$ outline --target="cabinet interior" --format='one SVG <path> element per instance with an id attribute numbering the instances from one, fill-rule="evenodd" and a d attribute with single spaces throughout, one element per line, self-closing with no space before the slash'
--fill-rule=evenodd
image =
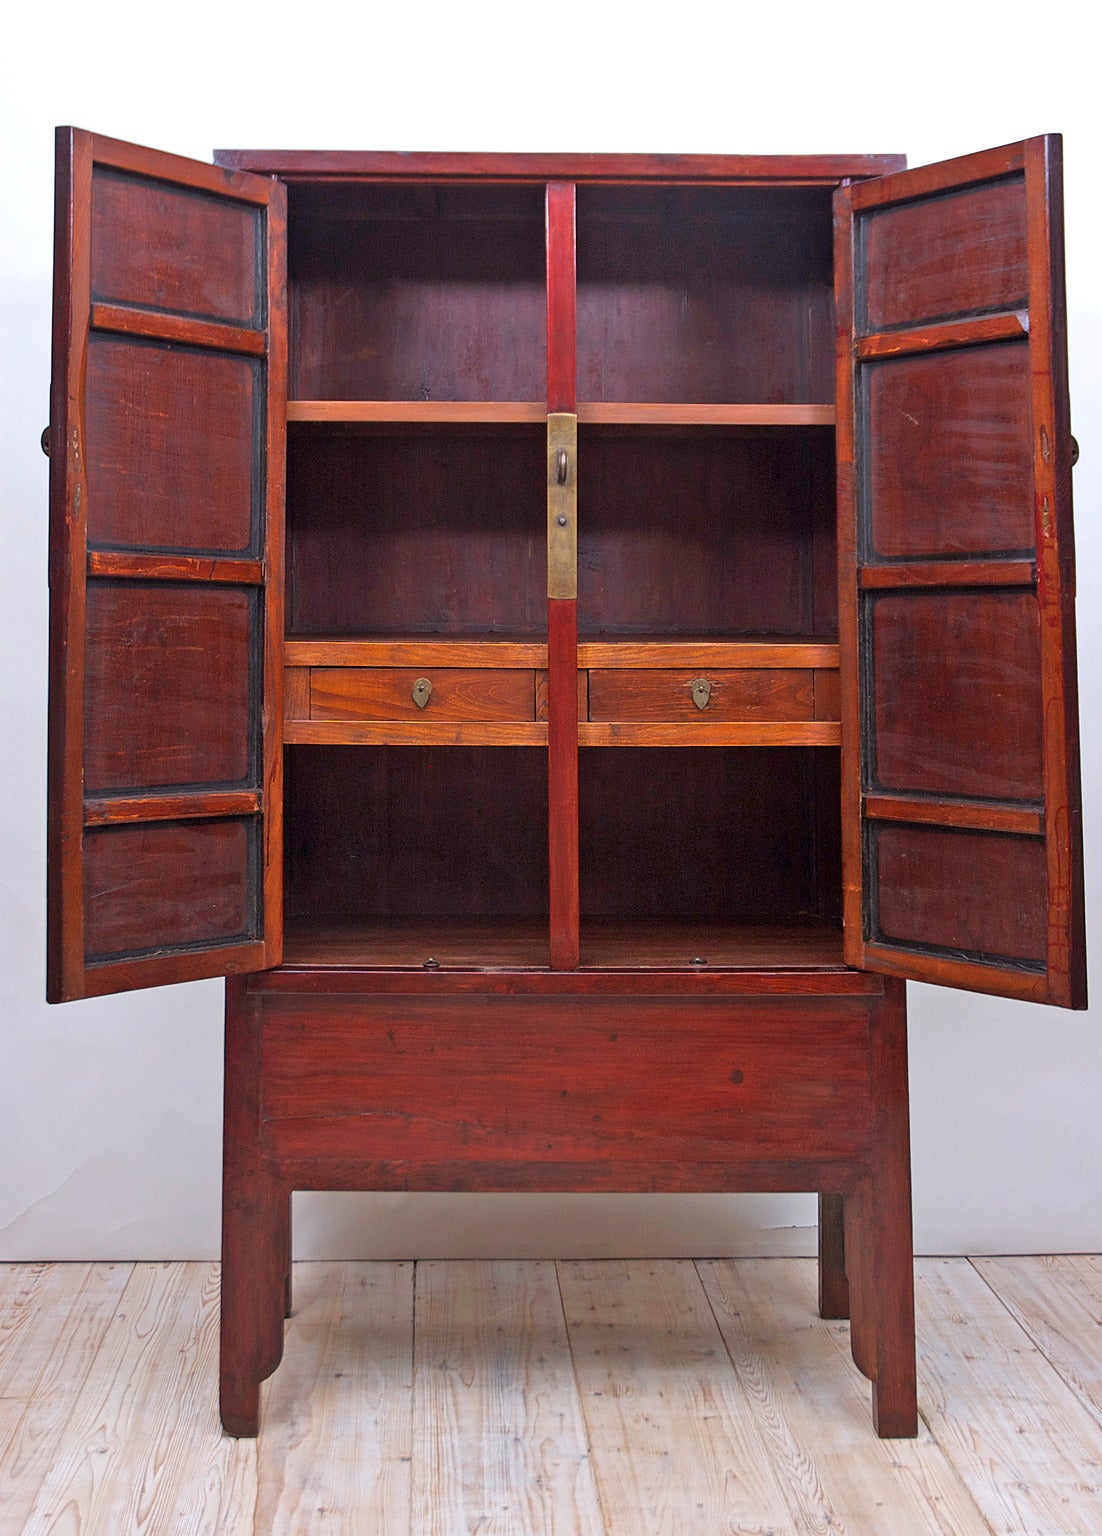
<path id="1" fill-rule="evenodd" d="M 548 818 L 573 812 L 547 802 L 546 283 L 543 186 L 301 184 L 289 186 L 291 366 L 287 485 L 285 963 L 430 967 L 548 967 Z M 577 215 L 579 877 L 582 968 L 840 965 L 841 908 L 830 194 L 822 189 L 578 186 Z M 700 675 L 714 690 L 707 715 L 691 701 Z M 427 680 L 432 706 L 414 701 Z"/>

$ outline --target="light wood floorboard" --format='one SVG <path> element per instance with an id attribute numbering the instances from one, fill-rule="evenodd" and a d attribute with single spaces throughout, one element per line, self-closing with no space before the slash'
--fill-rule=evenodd
<path id="1" fill-rule="evenodd" d="M 1102 1531 L 1102 1258 L 923 1260 L 917 1264 L 921 1435 L 913 1442 L 880 1442 L 872 1433 L 868 1385 L 849 1361 L 848 1325 L 815 1317 L 815 1265 L 806 1260 L 298 1264 L 284 1363 L 263 1390 L 260 1440 L 230 1441 L 217 1430 L 217 1267 L 208 1264 L 0 1265 L 0 1536 L 457 1536 L 901 1536 L 1098 1536 Z"/>
<path id="2" fill-rule="evenodd" d="M 604 1532 L 590 1460 L 584 1421 L 578 1399 L 555 1267 L 550 1262 L 435 1262 L 417 1264 L 412 1532 L 420 1536 L 455 1536 L 468 1532 L 491 1536 L 599 1536 Z"/>
<path id="3" fill-rule="evenodd" d="M 256 1530 L 268 1536 L 299 1536 L 319 1532 L 405 1533 L 408 1529 L 411 1492 L 412 1409 L 413 1264 L 310 1263 L 295 1265 L 293 1318 L 288 1326 L 283 1363 L 262 1389 Z"/>

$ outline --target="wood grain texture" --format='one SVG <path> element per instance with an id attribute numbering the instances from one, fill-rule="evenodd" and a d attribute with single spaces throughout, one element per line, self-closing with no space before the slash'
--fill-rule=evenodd
<path id="1" fill-rule="evenodd" d="M 547 648 L 543 642 L 489 636 L 477 638 L 410 635 L 406 636 L 358 636 L 354 638 L 307 637 L 289 638 L 284 645 L 284 662 L 288 669 L 310 667 L 367 667 L 546 668 Z"/>
<path id="2" fill-rule="evenodd" d="M 306 399 L 531 401 L 543 398 L 546 361 L 543 188 L 471 184 L 422 190 L 413 186 L 352 183 L 290 187 L 289 277 L 296 359 L 291 394 Z"/>
<path id="3" fill-rule="evenodd" d="M 95 330 L 238 353 L 262 356 L 267 348 L 264 333 L 256 330 L 188 317 L 164 315 L 158 311 L 132 308 L 128 306 L 92 303 L 91 326 Z"/>
<path id="4" fill-rule="evenodd" d="M 287 406 L 288 422 L 323 425 L 398 424 L 451 425 L 458 424 L 543 424 L 547 409 L 542 401 L 480 401 L 292 399 Z"/>
<path id="5" fill-rule="evenodd" d="M 428 916 L 457 919 L 485 917 L 546 917 L 548 906 L 547 861 L 547 755 L 535 748 L 456 746 L 443 753 L 428 745 L 379 747 L 297 747 L 289 754 L 286 820 L 287 848 L 286 884 L 288 917 L 356 916 L 368 922 L 376 918 Z"/>
<path id="6" fill-rule="evenodd" d="M 924 1416 L 935 1439 L 953 1463 L 991 1529 L 1054 1531 L 1064 1536 L 1093 1536 L 1102 1518 L 1102 1432 L 1095 1417 L 1068 1393 L 1055 1368 L 1022 1332 L 1000 1299 L 969 1266 L 946 1260 L 924 1260 L 917 1268 L 917 1297 L 921 1338 L 920 1371 Z M 1061 1405 L 1055 1413 L 1050 1406 L 1055 1398 Z"/>
<path id="7" fill-rule="evenodd" d="M 1033 551 L 1035 538 L 1033 522 L 1028 342 L 1019 342 L 922 355 L 867 366 L 863 374 L 866 393 L 870 550 L 883 558 L 914 559 Z"/>
<path id="8" fill-rule="evenodd" d="M 876 882 L 871 921 L 874 942 L 940 949 L 963 957 L 1010 960 L 1024 966 L 1041 967 L 1046 955 L 1044 843 L 1040 839 L 997 832 L 877 823 L 873 838 L 872 856 Z"/>
<path id="9" fill-rule="evenodd" d="M 414 1264 L 344 1264 L 316 1262 L 295 1265 L 295 1307 L 283 1365 L 265 1392 L 254 1531 L 280 1536 L 310 1536 L 327 1525 L 336 1529 L 394 1531 L 408 1524 L 412 1493 L 413 1309 Z"/>
<path id="10" fill-rule="evenodd" d="M 256 256 L 261 212 L 254 206 L 187 186 L 99 167 L 92 177 L 91 293 L 94 300 L 217 320 L 253 329 L 264 324 L 264 290 L 258 279 Z M 191 260 L 180 261 L 180 250 L 188 250 Z"/>
<path id="11" fill-rule="evenodd" d="M 288 745 L 340 746 L 345 745 L 378 746 L 531 747 L 546 746 L 548 738 L 547 724 L 541 722 L 459 721 L 366 721 L 350 720 L 328 721 L 289 721 L 284 722 L 283 740 Z"/>
<path id="12" fill-rule="evenodd" d="M 318 433 L 294 434 L 289 444 L 287 497 L 288 635 L 403 637 L 419 631 L 429 637 L 543 639 L 546 622 L 546 546 L 544 434 L 539 428 L 512 427 L 484 434 L 473 429 L 447 428 L 411 436 L 346 436 Z"/>
<path id="13" fill-rule="evenodd" d="M 1102 1356 L 1098 1349 L 1098 1335 L 1102 1310 L 1102 1255 L 1057 1255 L 1053 1256 L 973 1258 L 971 1264 L 1050 1363 L 1079 1405 L 1102 1427 Z"/>
<path id="14" fill-rule="evenodd" d="M 253 494 L 257 471 L 254 445 L 262 385 L 255 359 L 200 350 L 180 350 L 158 343 L 117 338 L 95 331 L 89 335 L 85 417 L 90 542 L 118 547 L 151 547 L 170 551 L 257 555 L 258 497 Z"/>
<path id="15" fill-rule="evenodd" d="M 843 189 L 836 202 L 838 347 L 839 557 L 842 590 L 842 688 L 847 959 L 891 973 L 1072 1006 L 1085 1004 L 1078 757 L 1075 742 L 1073 593 L 1059 139 L 1049 137 L 885 178 L 880 187 Z M 911 709 L 933 708 L 922 748 L 937 741 L 938 769 L 920 786 L 936 799 L 971 794 L 1044 805 L 1043 866 L 1035 843 L 990 832 L 880 829 L 863 841 L 858 824 L 862 790 L 910 791 L 928 770 L 914 767 L 917 740 L 897 757 L 891 782 L 861 780 L 862 714 L 891 715 L 904 674 Z M 865 326 L 907 328 L 941 318 L 976 319 L 1029 308 L 1022 339 L 911 355 L 895 361 L 862 360 L 858 334 Z M 1018 612 L 1010 649 L 1009 715 L 1022 710 L 1008 734 L 982 690 L 972 693 L 965 733 L 958 686 L 971 664 L 984 669 L 1006 643 L 988 628 L 993 603 Z M 916 633 L 877 659 L 876 618 L 911 611 L 932 642 L 935 611 L 960 620 L 964 602 L 974 603 L 977 623 L 968 643 L 960 630 L 952 660 L 938 639 L 928 684 L 938 693 L 920 701 L 928 656 Z M 893 908 L 892 931 L 926 934 L 908 960 L 876 928 L 864 938 L 863 847 L 878 864 L 872 906 Z M 985 780 L 983 763 L 966 761 L 976 699 L 998 782 Z M 937 890 L 922 897 L 885 890 L 885 878 L 918 876 L 921 864 Z M 980 868 L 984 879 L 1014 881 L 1013 899 L 991 890 L 991 913 L 981 915 Z M 980 555 L 993 557 L 969 594 L 959 577 Z M 867 569 L 870 545 L 893 551 L 901 564 Z M 858 398 L 865 412 L 870 442 L 853 440 Z M 870 313 L 852 317 L 855 274 Z M 1007 441 L 996 457 L 986 447 L 991 425 Z M 898 599 L 876 594 L 879 583 L 899 588 Z M 1014 588 L 997 588 L 995 570 L 1013 578 Z M 969 427 L 969 411 L 986 396 L 988 402 Z M 924 861 L 937 851 L 939 871 Z"/>
<path id="16" fill-rule="evenodd" d="M 802 190 L 757 191 L 735 187 L 581 186 L 578 191 L 577 274 L 578 395 L 584 401 L 687 403 L 831 404 L 830 200 L 825 193 Z"/>
<path id="17" fill-rule="evenodd" d="M 681 1188 L 694 1165 L 721 1167 L 734 1179 L 740 1166 L 767 1163 L 815 1186 L 814 1168 L 856 1164 L 866 1153 L 870 1128 L 868 1022 L 864 1006 L 812 997 L 751 1002 L 695 999 L 676 1010 L 664 999 L 579 997 L 568 1013 L 550 998 L 436 997 L 373 999 L 335 996 L 290 998 L 275 994 L 264 999 L 264 1143 L 268 1156 L 286 1166 L 302 1158 L 392 1165 L 417 1187 L 427 1165 L 450 1168 L 459 1188 L 491 1166 L 494 1180 L 507 1179 L 510 1168 L 544 1188 L 549 1165 L 575 1170 L 563 1187 L 588 1188 L 631 1178 L 626 1163 L 649 1168 L 649 1188 Z"/>
<path id="18" fill-rule="evenodd" d="M 423 1536 L 453 1536 L 458 1529 L 505 1536 L 603 1536 L 605 1529 L 597 1496 L 554 1263 L 436 1261 L 418 1263 L 411 1528 Z"/>
<path id="19" fill-rule="evenodd" d="M 310 718 L 314 720 L 399 720 L 425 722 L 436 720 L 533 720 L 535 713 L 535 676 L 533 671 L 520 670 L 443 668 L 335 668 L 315 667 L 311 669 L 310 696 Z M 431 683 L 431 692 L 424 706 L 419 706 L 413 696 L 414 686 L 422 677 Z"/>
<path id="20" fill-rule="evenodd" d="M 867 1386 L 849 1365 L 846 1324 L 825 1327 L 814 1319 L 811 1265 L 804 1259 L 698 1261 L 696 1266 L 734 1368 L 746 1385 L 748 1403 L 790 1507 L 788 1531 L 831 1531 L 856 1536 L 894 1536 L 903 1530 L 918 1536 L 990 1536 L 990 1529 L 945 1451 L 922 1423 L 917 1439 L 884 1441 L 869 1436 L 866 1423 Z"/>
<path id="21" fill-rule="evenodd" d="M 775 637 L 763 637 L 743 639 L 648 637 L 598 639 L 584 635 L 579 638 L 579 666 L 586 668 L 684 668 L 699 672 L 714 668 L 817 668 L 836 669 L 839 661 L 838 645 Z"/>
<path id="22" fill-rule="evenodd" d="M 217 819 L 90 827 L 84 838 L 86 960 L 94 963 L 131 954 L 204 945 L 227 945 L 259 938 L 256 888 L 250 867 L 256 850 L 253 817 L 229 817 Z"/>
<path id="23" fill-rule="evenodd" d="M 579 773 L 578 761 L 577 660 L 578 606 L 576 600 L 548 598 L 548 777 L 549 895 L 552 968 L 572 971 L 578 964 L 579 926 Z"/>
<path id="24" fill-rule="evenodd" d="M 814 429 L 762 429 L 743 432 L 679 430 L 664 434 L 592 428 L 579 431 L 578 602 L 580 632 L 589 639 L 767 640 L 771 635 L 826 643 L 835 640 L 832 589 L 834 576 L 830 433 Z M 817 535 L 826 532 L 832 546 L 829 561 L 818 559 Z"/>
<path id="25" fill-rule="evenodd" d="M 756 403 L 717 403 L 648 401 L 644 402 L 580 400 L 577 411 L 579 423 L 587 425 L 681 426 L 832 426 L 835 421 L 835 410 L 832 404 L 794 404 L 786 402 Z"/>
<path id="26" fill-rule="evenodd" d="M 874 696 L 866 744 L 869 760 L 867 788 L 891 792 L 925 792 L 948 798 L 959 796 L 1041 803 L 1044 794 L 1043 707 L 1040 641 L 1036 600 L 1032 590 L 931 590 L 882 594 L 866 606 Z"/>
<path id="27" fill-rule="evenodd" d="M 271 726 L 282 620 L 280 555 L 283 369 L 282 193 L 274 184 L 64 129 L 58 133 L 53 429 L 62 448 L 52 466 L 50 839 L 48 996 L 54 1000 L 229 972 L 278 956 L 279 745 Z M 123 791 L 134 802 L 162 789 L 258 791 L 267 807 L 262 849 L 255 830 L 233 820 L 85 828 L 85 775 L 92 793 Z M 169 341 L 90 330 L 94 282 L 138 320 L 148 304 L 197 305 L 201 320 L 176 317 Z M 228 314 L 254 356 L 180 345 L 188 324 L 223 325 Z M 253 588 L 263 574 L 271 580 L 264 598 L 265 667 L 260 669 L 258 598 L 229 584 L 237 577 Z M 217 855 L 206 902 L 194 898 L 203 881 L 194 857 L 201 844 Z M 241 229 L 250 230 L 247 304 L 234 270 Z M 126 252 L 121 230 L 137 206 L 150 213 Z M 227 257 L 225 271 L 203 274 L 212 250 Z M 96 190 L 102 164 L 127 174 Z M 142 905 L 152 902 L 149 931 L 141 933 Z M 231 843 L 241 863 L 232 873 L 225 865 Z"/>
<path id="28" fill-rule="evenodd" d="M 251 724 L 256 711 L 259 680 L 255 675 L 259 617 L 251 591 L 207 583 L 137 583 L 130 581 L 96 581 L 87 594 L 86 629 L 84 782 L 86 792 L 191 785 L 250 787 L 258 780 L 257 743 Z"/>
<path id="29" fill-rule="evenodd" d="M 899 170 L 906 162 L 901 155 L 754 155 L 545 153 L 486 152 L 303 151 L 299 150 L 227 149 L 214 151 L 215 164 L 295 180 L 362 178 L 404 182 L 489 180 L 543 183 L 555 179 L 611 181 L 666 180 L 676 182 L 747 182 L 761 184 L 833 184 L 845 178 L 878 177 Z"/>
<path id="30" fill-rule="evenodd" d="M 704 721 L 803 721 L 811 719 L 814 709 L 812 674 L 809 670 L 714 669 L 698 674 L 693 668 L 685 671 L 662 670 L 592 669 L 589 676 L 589 720 L 638 721 L 677 721 L 692 727 Z M 707 681 L 710 691 L 703 709 L 694 701 L 693 684 L 700 676 Z"/>
<path id="31" fill-rule="evenodd" d="M 1029 311 L 1023 309 L 1004 313 L 947 321 L 932 325 L 886 331 L 857 337 L 855 345 L 855 356 L 862 361 L 872 358 L 888 358 L 1003 340 L 1018 340 L 1029 333 Z"/>
<path id="32" fill-rule="evenodd" d="M 65 1448 L 67 1431 L 80 1388 L 96 1368 L 100 1349 L 109 1331 L 132 1269 L 131 1264 L 8 1265 L 0 1274 L 0 1397 L 4 1407 L 0 1430 L 0 1502 L 10 1531 L 23 1530 L 40 1486 Z"/>
<path id="33" fill-rule="evenodd" d="M 883 206 L 866 219 L 867 280 L 865 310 L 859 321 L 861 331 L 873 331 L 975 311 L 1025 309 L 1028 297 L 1025 184 L 1022 176 L 956 186 L 953 161 L 943 165 L 943 191 L 891 206 Z"/>
<path id="34" fill-rule="evenodd" d="M 703 721 L 684 725 L 658 722 L 641 724 L 626 722 L 591 722 L 579 726 L 579 744 L 584 747 L 618 747 L 741 746 L 773 747 L 780 746 L 838 746 L 841 739 L 840 724 L 825 721 L 789 723 L 763 722 L 733 722 L 718 724 Z"/>
<path id="35" fill-rule="evenodd" d="M 560 1282 L 583 1412 L 595 1453 L 594 1468 L 608 1536 L 682 1536 L 686 1531 L 790 1530 L 789 1510 L 773 1457 L 768 1454 L 745 1382 L 731 1371 L 719 1327 L 692 1267 L 663 1261 L 582 1263 L 559 1264 Z"/>
<path id="36" fill-rule="evenodd" d="M 217 1530 L 243 1536 L 250 1530 L 256 1475 L 255 1447 L 240 1447 L 218 1434 L 212 1389 L 218 1304 L 217 1271 L 206 1265 L 197 1284 L 190 1265 L 135 1265 L 117 1310 L 96 1354 L 95 1367 L 77 1384 L 65 1436 L 21 1529 L 36 1536 L 58 1531 L 60 1520 L 79 1531 L 122 1530 L 153 1535 L 187 1520 L 194 1530 Z M 203 1451 L 182 1457 L 179 1450 L 201 1429 Z"/>

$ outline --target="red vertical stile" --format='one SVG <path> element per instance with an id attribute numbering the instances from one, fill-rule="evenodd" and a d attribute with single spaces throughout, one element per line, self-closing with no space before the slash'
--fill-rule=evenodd
<path id="1" fill-rule="evenodd" d="M 575 598 L 548 598 L 548 699 L 550 944 L 551 968 L 558 970 L 575 969 L 579 958 L 578 793 L 577 648 L 577 606 Z M 548 183 L 546 209 L 548 328 L 547 369 L 548 413 L 576 413 L 576 321 L 575 184 L 555 181 Z"/>

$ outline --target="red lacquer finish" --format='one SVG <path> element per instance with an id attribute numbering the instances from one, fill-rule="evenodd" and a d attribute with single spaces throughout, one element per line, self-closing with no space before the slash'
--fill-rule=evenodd
<path id="1" fill-rule="evenodd" d="M 289 1293 L 292 1190 L 814 1191 L 820 1195 L 819 1312 L 851 1319 L 852 1357 L 871 1382 L 877 1432 L 910 1437 L 917 1425 L 904 975 L 1076 1005 L 1084 995 L 1058 141 L 1039 140 L 908 173 L 896 156 L 488 155 L 226 151 L 213 168 L 72 131 L 59 139 L 52 479 L 50 997 L 227 973 L 221 1411 L 229 1434 L 257 1433 L 260 1382 L 278 1366 Z"/>

